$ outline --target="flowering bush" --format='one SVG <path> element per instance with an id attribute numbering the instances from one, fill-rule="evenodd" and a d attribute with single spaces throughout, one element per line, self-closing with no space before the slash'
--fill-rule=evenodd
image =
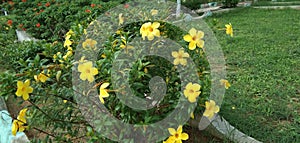
<path id="1" fill-rule="evenodd" d="M 23 1 L 18 3 L 4 5 L 10 10 L 27 18 L 22 27 L 26 29 L 38 38 L 47 38 L 46 41 L 9 44 L 3 57 L 7 57 L 7 63 L 11 64 L 9 72 L 0 74 L 1 90 L 0 95 L 7 97 L 15 95 L 15 99 L 21 103 L 24 108 L 14 120 L 12 129 L 14 136 L 18 130 L 42 134 L 31 138 L 34 143 L 42 140 L 46 142 L 77 142 L 81 141 L 98 142 L 108 141 L 99 135 L 93 127 L 86 121 L 79 108 L 74 93 L 76 93 L 72 87 L 72 69 L 77 71 L 81 82 L 96 83 L 93 88 L 98 94 L 96 102 L 103 104 L 116 118 L 126 123 L 137 124 L 149 124 L 159 121 L 168 115 L 176 106 L 182 95 L 187 102 L 197 105 L 195 114 L 203 114 L 210 119 L 220 110 L 214 101 L 209 99 L 211 79 L 209 73 L 209 65 L 204 51 L 205 47 L 205 33 L 200 29 L 191 28 L 187 33 L 176 27 L 164 22 L 147 20 L 123 25 L 125 19 L 123 15 L 119 14 L 119 24 L 124 26 L 111 34 L 97 54 L 99 55 L 96 61 L 89 61 L 89 57 L 82 56 L 79 60 L 74 59 L 75 49 L 76 47 L 92 53 L 99 44 L 98 39 L 88 36 L 87 24 L 103 11 L 98 3 L 79 2 L 68 5 L 68 9 L 62 5 L 67 3 L 63 1 L 37 2 L 30 3 Z M 135 96 L 154 101 L 149 95 L 152 91 L 148 85 L 155 76 L 163 77 L 167 87 L 163 100 L 153 103 L 157 107 L 146 110 L 135 110 L 125 105 L 117 98 L 117 94 L 124 94 L 122 81 L 118 82 L 119 87 L 113 88 L 111 75 L 115 58 L 122 50 L 126 50 L 127 54 L 136 51 L 135 46 L 130 43 L 135 38 L 139 38 L 145 41 L 154 41 L 161 37 L 169 38 L 179 43 L 180 49 L 171 51 L 164 51 L 172 58 L 172 62 L 157 56 L 144 56 L 133 63 L 129 73 L 128 81 Z M 188 82 L 181 88 L 180 74 L 188 74 L 176 71 L 182 68 L 191 68 L 189 58 L 193 59 L 196 66 L 198 78 Z M 172 128 L 167 129 L 171 135 L 165 142 L 178 142 L 188 139 L 188 135 L 182 132 L 182 124 L 176 130 Z M 231 85 L 225 79 L 219 82 L 227 88 Z M 66 18 L 71 20 L 87 18 L 80 22 L 62 21 Z M 6 21 L 7 27 L 15 25 L 15 21 Z M 26 14 L 22 13 L 20 7 L 29 7 Z M 72 12 L 78 11 L 79 4 L 83 11 L 71 16 Z M 160 12 L 153 9 L 148 14 L 155 15 Z M 129 69 L 122 69 L 120 73 L 125 73 Z M 56 12 L 63 15 L 58 18 Z M 116 3 L 111 2 L 107 8 Z M 190 112 L 193 119 L 194 113 Z M 52 19 L 58 19 L 55 23 Z M 130 6 L 124 4 L 125 8 Z"/>
<path id="2" fill-rule="evenodd" d="M 17 15 L 17 21 L 14 22 L 15 24 L 20 26 L 19 28 L 27 31 L 32 34 L 32 36 L 38 39 L 45 39 L 49 41 L 53 41 L 58 40 L 62 41 L 65 33 L 67 32 L 70 27 L 72 23 L 77 22 L 73 20 L 81 20 L 80 23 L 86 26 L 91 20 L 96 18 L 100 14 L 117 5 L 124 0 L 116 0 L 107 2 L 97 1 L 90 1 L 92 2 L 84 1 L 79 1 L 75 2 L 68 0 L 69 1 L 61 0 L 53 0 L 31 1 L 33 2 L 25 1 L 20 2 L 16 0 L 10 0 L 6 3 L 0 4 L 0 8 L 5 8 L 9 14 L 12 13 Z"/>

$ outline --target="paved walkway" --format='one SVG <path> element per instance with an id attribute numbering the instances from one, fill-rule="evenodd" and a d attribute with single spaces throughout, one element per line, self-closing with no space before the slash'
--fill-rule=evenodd
<path id="1" fill-rule="evenodd" d="M 289 8 L 296 9 L 300 10 L 300 5 L 293 5 L 291 6 L 254 6 L 253 8 L 269 9 L 280 9 Z"/>

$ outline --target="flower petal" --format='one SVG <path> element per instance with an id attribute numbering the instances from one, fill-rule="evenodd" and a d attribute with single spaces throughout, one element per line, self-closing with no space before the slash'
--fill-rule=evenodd
<path id="1" fill-rule="evenodd" d="M 160 24 L 159 22 L 152 22 L 154 23 L 150 26 L 153 28 L 159 28 Z"/>
<path id="2" fill-rule="evenodd" d="M 19 97 L 23 95 L 21 94 L 24 93 L 20 90 L 22 89 L 18 89 L 15 94 Z"/>
<path id="3" fill-rule="evenodd" d="M 17 81 L 17 86 L 18 88 L 23 86 L 23 82 L 21 81 Z"/>
<path id="4" fill-rule="evenodd" d="M 109 96 L 108 92 L 104 89 L 101 89 L 100 92 L 100 96 L 103 97 L 109 97 Z"/>
<path id="5" fill-rule="evenodd" d="M 103 105 L 104 104 L 104 100 L 100 95 L 99 97 L 100 101 Z"/>
<path id="6" fill-rule="evenodd" d="M 192 40 L 189 44 L 189 48 L 190 50 L 194 50 L 196 47 L 196 43 L 193 41 Z"/>
<path id="7" fill-rule="evenodd" d="M 192 36 L 188 34 L 184 36 L 183 39 L 187 42 L 193 41 L 192 40 Z"/>
<path id="8" fill-rule="evenodd" d="M 197 40 L 197 46 L 201 48 L 205 47 L 204 46 L 204 41 L 203 40 L 199 40 L 198 42 Z"/>
<path id="9" fill-rule="evenodd" d="M 28 78 L 24 83 L 25 86 L 30 86 L 30 80 Z"/>
<path id="10" fill-rule="evenodd" d="M 204 32 L 202 31 L 198 31 L 197 34 L 197 38 L 201 38 L 200 39 L 204 37 Z"/>
<path id="11" fill-rule="evenodd" d="M 189 137 L 187 133 L 182 133 L 181 136 L 182 141 L 183 140 L 187 140 Z"/>
<path id="12" fill-rule="evenodd" d="M 177 58 L 178 56 L 178 52 L 174 51 L 171 53 L 174 58 Z"/>
<path id="13" fill-rule="evenodd" d="M 104 83 L 100 86 L 100 89 L 103 89 L 109 86 L 111 84 L 106 82 Z"/>
<path id="14" fill-rule="evenodd" d="M 189 30 L 189 33 L 192 37 L 196 35 L 197 34 L 197 30 L 194 28 L 193 28 Z"/>
<path id="15" fill-rule="evenodd" d="M 178 133 L 182 133 L 182 125 L 180 125 L 179 127 L 178 125 L 177 132 Z"/>
<path id="16" fill-rule="evenodd" d="M 92 68 L 91 73 L 93 75 L 97 75 L 98 73 L 98 69 L 96 68 Z"/>
<path id="17" fill-rule="evenodd" d="M 29 96 L 29 94 L 28 93 L 24 93 L 22 97 L 23 97 L 24 100 L 28 100 Z"/>
<path id="18" fill-rule="evenodd" d="M 168 130 L 171 135 L 175 135 L 176 134 L 176 130 L 173 128 L 168 128 Z"/>

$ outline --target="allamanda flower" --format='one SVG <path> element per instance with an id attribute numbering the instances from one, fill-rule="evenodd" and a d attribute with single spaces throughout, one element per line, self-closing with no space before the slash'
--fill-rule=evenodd
<path id="1" fill-rule="evenodd" d="M 30 81 L 28 78 L 25 82 L 19 81 L 17 81 L 17 90 L 15 94 L 19 97 L 20 97 L 21 95 L 24 100 L 28 100 L 29 96 L 30 95 L 28 94 L 33 92 L 33 88 L 30 86 Z"/>
<path id="2" fill-rule="evenodd" d="M 27 123 L 26 118 L 26 116 L 27 108 L 23 109 L 22 109 L 19 114 L 16 121 L 15 119 L 12 124 L 12 134 L 15 136 L 17 132 L 22 132 L 27 128 L 26 123 Z"/>
<path id="3" fill-rule="evenodd" d="M 90 48 L 94 48 L 97 43 L 98 42 L 92 39 L 86 39 L 82 44 L 82 46 L 85 50 L 88 46 Z"/>
<path id="4" fill-rule="evenodd" d="M 46 74 L 41 73 L 38 75 L 34 75 L 34 79 L 38 82 L 40 81 L 44 83 L 44 81 L 45 83 L 48 78 L 48 76 L 44 75 Z"/>
<path id="5" fill-rule="evenodd" d="M 193 28 L 189 30 L 189 34 L 188 34 L 183 37 L 186 42 L 189 42 L 189 48 L 190 50 L 194 50 L 196 47 L 197 46 L 201 48 L 205 47 L 204 46 L 204 41 L 202 39 L 204 36 L 204 32 L 200 31 L 197 31 L 197 30 Z"/>
<path id="6" fill-rule="evenodd" d="M 132 49 L 133 47 L 133 46 L 128 45 L 126 40 L 125 37 L 121 37 L 122 43 L 120 46 L 120 48 L 125 48 Z"/>
<path id="7" fill-rule="evenodd" d="M 177 129 L 176 131 L 174 128 L 168 128 L 168 130 L 171 135 L 166 141 L 163 142 L 167 143 L 182 143 L 182 140 L 187 140 L 189 137 L 187 133 L 182 133 L 182 125 L 180 125 Z"/>
<path id="8" fill-rule="evenodd" d="M 231 86 L 229 82 L 227 81 L 229 80 L 221 79 L 220 82 L 223 86 L 224 84 L 224 87 L 227 89 Z"/>
<path id="9" fill-rule="evenodd" d="M 213 118 L 214 114 L 219 112 L 220 109 L 219 106 L 217 106 L 214 100 L 210 100 L 209 102 L 207 101 L 206 100 L 205 105 L 206 109 L 203 115 L 209 118 L 209 119 Z"/>
<path id="10" fill-rule="evenodd" d="M 200 95 L 201 91 L 200 90 L 201 86 L 198 84 L 197 83 L 193 84 L 190 82 L 186 85 L 184 92 L 185 97 L 187 97 L 189 101 L 189 102 L 193 103 L 196 102 L 196 98 Z"/>
<path id="11" fill-rule="evenodd" d="M 225 25 L 226 29 L 226 34 L 231 35 L 229 36 L 233 37 L 233 31 L 232 24 L 230 23 Z"/>
<path id="12" fill-rule="evenodd" d="M 73 43 L 70 39 L 71 35 L 67 35 L 65 39 L 64 46 L 65 47 L 70 47 L 72 44 Z"/>
<path id="13" fill-rule="evenodd" d="M 151 41 L 152 41 L 156 35 L 156 37 L 160 37 L 160 31 L 158 29 L 160 25 L 160 23 L 158 22 L 150 23 L 152 22 L 146 22 L 148 23 L 144 23 L 141 27 L 140 30 L 140 34 L 142 34 L 142 37 L 144 41 L 146 36 L 150 42 Z"/>
<path id="14" fill-rule="evenodd" d="M 109 86 L 109 83 L 103 83 L 100 87 L 100 91 L 99 98 L 102 104 L 103 103 L 104 105 L 104 99 L 103 98 L 109 97 L 109 93 L 108 93 L 106 88 Z"/>
<path id="15" fill-rule="evenodd" d="M 80 77 L 81 80 L 88 80 L 90 82 L 94 81 L 94 76 L 98 74 L 98 72 L 97 68 L 95 68 L 94 69 L 93 64 L 91 61 L 87 61 L 89 62 L 82 63 L 78 65 L 78 71 L 81 72 Z"/>
<path id="16" fill-rule="evenodd" d="M 184 52 L 184 49 L 179 49 L 178 52 L 174 51 L 172 52 L 172 56 L 175 58 L 173 62 L 174 65 L 178 65 L 180 64 L 184 66 L 187 64 L 187 59 L 185 59 L 189 57 L 189 54 Z"/>

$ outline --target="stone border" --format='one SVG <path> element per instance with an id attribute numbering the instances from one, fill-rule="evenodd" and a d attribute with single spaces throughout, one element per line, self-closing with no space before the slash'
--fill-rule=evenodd
<path id="1" fill-rule="evenodd" d="M 214 136 L 220 139 L 225 140 L 229 140 L 233 142 L 240 143 L 263 143 L 243 133 L 237 129 L 233 126 L 227 121 L 222 117 L 220 115 L 216 115 L 215 119 L 211 122 L 211 124 L 204 130 L 207 131 Z M 192 127 L 196 127 L 196 128 L 200 127 L 199 122 L 200 122 L 201 116 L 197 115 L 193 121 L 192 118 L 189 122 L 189 123 Z"/>
<path id="2" fill-rule="evenodd" d="M 300 10 L 300 5 L 294 5 L 290 6 L 256 6 L 252 8 L 268 9 L 283 9 L 288 8 Z"/>
<path id="3" fill-rule="evenodd" d="M 4 98 L 0 96 L 0 111 L 5 110 L 7 110 L 7 105 L 6 107 L 5 100 L 3 99 Z"/>

